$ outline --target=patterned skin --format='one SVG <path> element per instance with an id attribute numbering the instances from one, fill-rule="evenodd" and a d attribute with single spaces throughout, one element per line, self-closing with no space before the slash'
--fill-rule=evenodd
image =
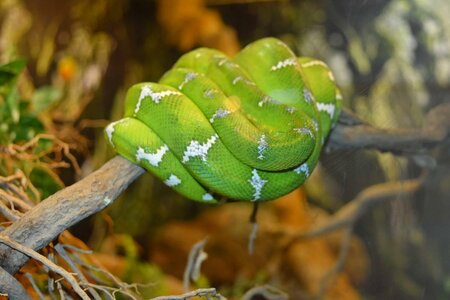
<path id="1" fill-rule="evenodd" d="M 232 59 L 215 50 L 203 48 L 185 54 L 163 77 L 159 83 L 139 83 L 130 88 L 126 97 L 124 118 L 111 124 L 105 129 L 106 137 L 118 153 L 133 162 L 143 167 L 180 193 L 193 200 L 215 204 L 218 196 L 244 201 L 262 201 L 271 200 L 288 193 L 303 183 L 309 176 L 317 163 L 323 143 L 339 116 L 342 100 L 330 70 L 323 62 L 307 57 L 297 58 L 285 44 L 274 38 L 265 38 L 250 44 Z"/>

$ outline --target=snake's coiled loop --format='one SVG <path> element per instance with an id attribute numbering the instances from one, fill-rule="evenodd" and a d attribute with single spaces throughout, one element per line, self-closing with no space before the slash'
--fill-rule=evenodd
<path id="1" fill-rule="evenodd" d="M 307 57 L 296 57 L 285 44 L 275 38 L 265 38 L 250 44 L 232 59 L 215 50 L 202 48 L 185 54 L 163 77 L 159 83 L 140 83 L 130 88 L 126 97 L 124 118 L 109 125 L 105 130 L 107 138 L 117 152 L 131 161 L 142 166 L 180 193 L 193 200 L 215 203 L 218 194 L 234 200 L 255 201 L 271 200 L 292 191 L 308 178 L 316 164 L 324 141 L 339 115 L 341 104 L 341 97 L 330 71 L 323 62 Z"/>

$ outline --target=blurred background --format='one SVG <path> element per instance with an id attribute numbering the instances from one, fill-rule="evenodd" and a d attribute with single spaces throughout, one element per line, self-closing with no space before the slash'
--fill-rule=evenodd
<path id="1" fill-rule="evenodd" d="M 280 38 L 299 55 L 318 57 L 329 65 L 344 96 L 344 105 L 373 125 L 384 128 L 421 127 L 427 110 L 450 99 L 450 2 L 446 0 L 311 1 L 307 0 L 98 0 L 94 1 L 80 0 L 0 0 L 0 64 L 13 63 L 8 67 L 14 77 L 0 77 L 0 145 L 22 145 L 45 133 L 55 138 L 40 140 L 31 146 L 29 155 L 16 155 L 0 150 L 0 176 L 9 176 L 18 172 L 30 182 L 24 189 L 31 200 L 37 202 L 94 171 L 114 155 L 105 141 L 102 130 L 110 121 L 122 118 L 124 94 L 132 84 L 145 81 L 157 81 L 181 54 L 200 46 L 216 48 L 231 56 L 248 43 L 268 35 Z M 247 253 L 247 242 L 251 227 L 248 220 L 252 209 L 249 205 L 236 203 L 219 206 L 202 205 L 184 199 L 149 174 L 144 174 L 107 210 L 77 225 L 71 232 L 96 252 L 97 257 L 108 270 L 128 282 L 153 283 L 142 291 L 144 298 L 181 292 L 181 281 L 189 250 L 199 240 L 209 237 L 205 249 L 209 258 L 204 262 L 199 287 L 213 286 L 230 299 L 237 299 L 253 286 L 269 284 L 289 294 L 292 299 L 310 299 L 320 294 L 325 299 L 450 299 L 450 172 L 450 145 L 442 145 L 433 150 L 432 157 L 436 163 L 423 189 L 414 196 L 386 202 L 372 210 L 357 222 L 344 270 L 321 292 L 321 281 L 338 260 L 341 235 L 339 231 L 313 240 L 287 243 L 281 238 L 265 233 L 264 227 L 299 231 L 311 228 L 318 220 L 327 218 L 365 188 L 376 183 L 417 177 L 422 170 L 410 158 L 376 151 L 328 151 L 322 155 L 321 164 L 304 187 L 285 197 L 262 206 L 258 218 L 262 230 L 258 233 L 253 256 Z"/>

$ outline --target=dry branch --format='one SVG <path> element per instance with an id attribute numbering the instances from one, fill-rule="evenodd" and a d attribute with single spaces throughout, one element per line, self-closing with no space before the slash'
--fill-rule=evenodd
<path id="1" fill-rule="evenodd" d="M 31 300 L 30 296 L 28 294 L 22 285 L 11 275 L 2 268 L 0 268 L 0 297 L 3 296 L 7 296 L 12 299 L 16 299 Z"/>
<path id="2" fill-rule="evenodd" d="M 78 222 L 103 209 L 115 200 L 126 187 L 144 172 L 142 168 L 132 164 L 123 158 L 118 156 L 108 162 L 99 169 L 80 181 L 56 193 L 40 203 L 30 210 L 21 218 L 5 229 L 2 234 L 23 245 L 34 250 L 39 250 L 47 245 L 62 232 Z M 11 274 L 15 274 L 20 267 L 28 260 L 28 256 L 1 244 L 0 249 L 0 266 Z"/>
<path id="3" fill-rule="evenodd" d="M 47 245 L 62 232 L 71 226 L 104 208 L 114 201 L 127 186 L 143 173 L 143 169 L 118 156 L 117 156 L 89 176 L 51 196 L 34 207 L 2 232 L 2 234 L 23 245 L 34 250 L 39 250 Z M 378 129 L 365 124 L 347 113 L 343 114 L 339 123 L 330 136 L 329 147 L 333 149 L 358 149 L 367 148 L 406 154 L 416 153 L 420 154 L 442 142 L 448 137 L 450 130 L 450 103 L 444 103 L 431 110 L 422 129 L 406 129 L 390 130 Z M 11 274 L 15 274 L 22 265 L 27 261 L 28 256 L 0 244 L 0 266 Z"/>
<path id="4" fill-rule="evenodd" d="M 421 186 L 423 182 L 423 178 L 416 179 L 407 180 L 383 183 L 372 185 L 360 192 L 357 196 L 342 207 L 324 223 L 320 224 L 316 224 L 313 228 L 308 231 L 293 234 L 290 238 L 301 239 L 313 238 L 346 227 L 352 227 L 356 221 L 360 219 L 362 215 L 368 212 L 372 207 L 381 202 L 390 199 L 402 199 L 402 196 L 410 195 L 418 190 Z"/>
<path id="5" fill-rule="evenodd" d="M 186 300 L 197 297 L 209 299 L 217 299 L 221 300 L 226 299 L 226 298 L 217 292 L 215 288 L 201 288 L 203 289 L 199 289 L 180 295 L 160 296 L 161 297 L 152 298 L 152 300 Z"/>
<path id="6" fill-rule="evenodd" d="M 380 129 L 364 123 L 345 110 L 340 119 L 339 123 L 330 135 L 328 148 L 332 150 L 349 149 L 372 149 L 382 151 L 392 152 L 398 154 L 422 154 L 448 138 L 450 133 L 450 103 L 447 102 L 437 106 L 428 112 L 423 128 Z"/>
<path id="7" fill-rule="evenodd" d="M 70 273 L 63 268 L 57 265 L 42 255 L 29 248 L 25 247 L 17 242 L 12 240 L 8 237 L 0 235 L 0 243 L 4 244 L 12 249 L 20 252 L 27 256 L 36 260 L 43 264 L 47 267 L 52 271 L 61 276 L 68 282 L 69 282 L 73 289 L 78 295 L 81 299 L 86 300 L 90 300 L 90 298 L 83 289 L 78 283 L 77 279 Z M 12 299 L 21 299 L 19 298 L 13 298 L 12 296 L 8 296 Z"/>

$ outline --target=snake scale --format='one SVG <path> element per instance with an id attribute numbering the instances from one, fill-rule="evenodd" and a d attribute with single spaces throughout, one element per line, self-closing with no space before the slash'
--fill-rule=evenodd
<path id="1" fill-rule="evenodd" d="M 152 173 L 166 184 L 189 199 L 214 204 L 223 197 L 234 200 L 247 201 L 262 201 L 271 200 L 288 193 L 300 185 L 309 177 L 317 162 L 326 137 L 339 116 L 342 99 L 331 72 L 324 62 L 308 57 L 298 57 L 280 40 L 273 38 L 264 38 L 250 44 L 231 59 L 219 51 L 206 48 L 196 49 L 182 56 L 158 83 L 139 83 L 129 89 L 126 96 L 124 117 L 106 127 L 105 136 L 117 153 Z"/>

